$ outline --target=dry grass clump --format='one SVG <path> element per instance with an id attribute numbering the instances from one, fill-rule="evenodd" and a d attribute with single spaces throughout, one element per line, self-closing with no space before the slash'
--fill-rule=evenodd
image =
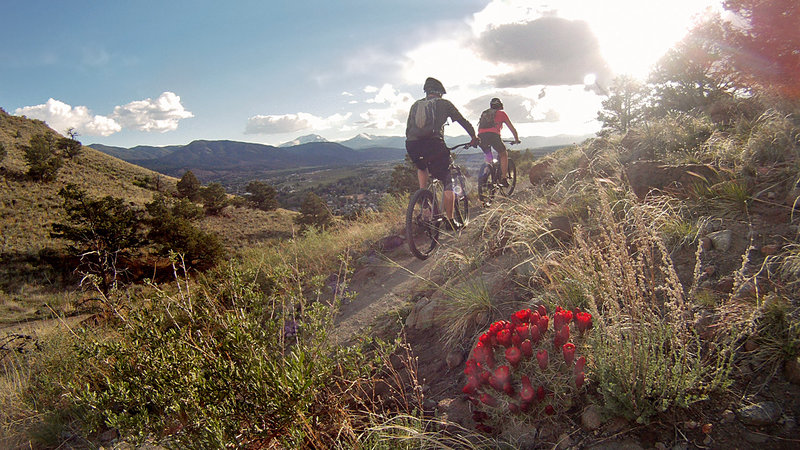
<path id="1" fill-rule="evenodd" d="M 662 118 L 648 122 L 642 126 L 632 130 L 623 142 L 627 150 L 622 157 L 623 161 L 644 160 L 658 160 L 670 163 L 698 161 L 701 157 L 703 146 L 715 130 L 715 126 L 707 116 L 698 116 L 686 113 L 674 112 Z"/>
<path id="2" fill-rule="evenodd" d="M 575 246 L 562 254 L 558 264 L 553 264 L 547 289 L 556 292 L 562 303 L 574 304 L 577 296 L 596 319 L 596 329 L 591 338 L 592 379 L 603 399 L 604 407 L 614 413 L 641 422 L 648 422 L 654 415 L 675 407 L 685 407 L 705 398 L 711 391 L 726 386 L 729 352 L 724 349 L 714 354 L 704 354 L 691 326 L 692 314 L 666 247 L 653 223 L 653 208 L 644 208 L 632 199 L 613 200 L 604 189 L 598 189 L 600 202 L 592 209 L 590 224 L 577 227 L 574 238 Z"/>

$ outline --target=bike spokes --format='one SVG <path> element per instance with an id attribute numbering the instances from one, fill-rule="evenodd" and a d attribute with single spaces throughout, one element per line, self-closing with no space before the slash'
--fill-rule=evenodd
<path id="1" fill-rule="evenodd" d="M 412 197 L 407 211 L 406 220 L 406 236 L 409 248 L 416 257 L 424 260 L 430 255 L 438 244 L 439 230 L 442 215 L 432 193 L 427 190 L 418 190 Z"/>

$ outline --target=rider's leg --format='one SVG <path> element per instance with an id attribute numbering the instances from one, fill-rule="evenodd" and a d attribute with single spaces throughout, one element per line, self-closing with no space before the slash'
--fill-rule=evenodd
<path id="1" fill-rule="evenodd" d="M 503 149 L 497 149 L 501 166 L 501 171 L 503 178 L 507 178 L 509 174 L 508 173 L 508 155 L 506 149 L 502 148 Z"/>
<path id="2" fill-rule="evenodd" d="M 479 136 L 481 138 L 481 142 L 479 145 L 484 154 L 486 163 L 491 164 L 493 160 L 491 146 L 488 141 L 484 141 L 487 133 L 480 133 Z"/>
<path id="3" fill-rule="evenodd" d="M 427 187 L 428 180 L 429 176 L 427 169 L 425 170 L 418 169 L 417 172 L 419 185 L 420 189 L 423 189 Z"/>
<path id="4" fill-rule="evenodd" d="M 455 196 L 453 190 L 444 190 L 444 200 L 446 216 L 448 220 L 452 221 L 454 216 L 454 210 Z"/>

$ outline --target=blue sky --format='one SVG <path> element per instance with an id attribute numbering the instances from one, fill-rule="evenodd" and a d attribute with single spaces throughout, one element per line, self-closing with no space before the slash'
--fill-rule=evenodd
<path id="1" fill-rule="evenodd" d="M 491 97 L 500 96 L 521 135 L 584 134 L 600 128 L 594 119 L 603 97 L 589 84 L 594 80 L 603 85 L 622 72 L 644 78 L 651 64 L 685 34 L 693 16 L 720 0 L 550 0 L 492 0 L 188 1 L 71 1 L 5 0 L 0 30 L 0 107 L 13 114 L 43 119 L 60 133 L 75 127 L 82 142 L 122 146 L 184 144 L 196 139 L 222 139 L 278 144 L 305 134 L 318 134 L 330 140 L 343 140 L 360 133 L 402 136 L 409 104 L 422 95 L 421 86 L 426 76 L 436 76 L 446 85 L 449 99 L 474 123 Z M 458 125 L 446 127 L 454 136 L 464 133 Z"/>

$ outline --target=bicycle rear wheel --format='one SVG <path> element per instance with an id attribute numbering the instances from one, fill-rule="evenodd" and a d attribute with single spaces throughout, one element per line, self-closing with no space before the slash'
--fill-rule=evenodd
<path id="1" fill-rule="evenodd" d="M 484 206 L 491 202 L 494 195 L 494 182 L 495 184 L 493 166 L 484 163 L 479 170 L 478 181 L 478 197 Z"/>
<path id="2" fill-rule="evenodd" d="M 469 210 L 468 197 L 466 189 L 466 179 L 459 171 L 453 182 L 458 186 L 454 186 L 455 203 L 454 218 L 460 222 L 464 227 L 469 223 Z"/>
<path id="3" fill-rule="evenodd" d="M 428 258 L 438 244 L 439 228 L 441 214 L 439 210 L 438 202 L 435 198 L 432 192 L 426 189 L 420 189 L 413 194 L 409 203 L 406 216 L 406 237 L 409 248 L 412 254 L 423 261 Z"/>
<path id="4" fill-rule="evenodd" d="M 509 158 L 508 161 L 508 178 L 507 176 L 508 186 L 506 187 L 500 186 L 499 189 L 501 194 L 507 197 L 511 195 L 514 191 L 517 182 L 516 169 L 515 164 L 513 160 Z"/>

